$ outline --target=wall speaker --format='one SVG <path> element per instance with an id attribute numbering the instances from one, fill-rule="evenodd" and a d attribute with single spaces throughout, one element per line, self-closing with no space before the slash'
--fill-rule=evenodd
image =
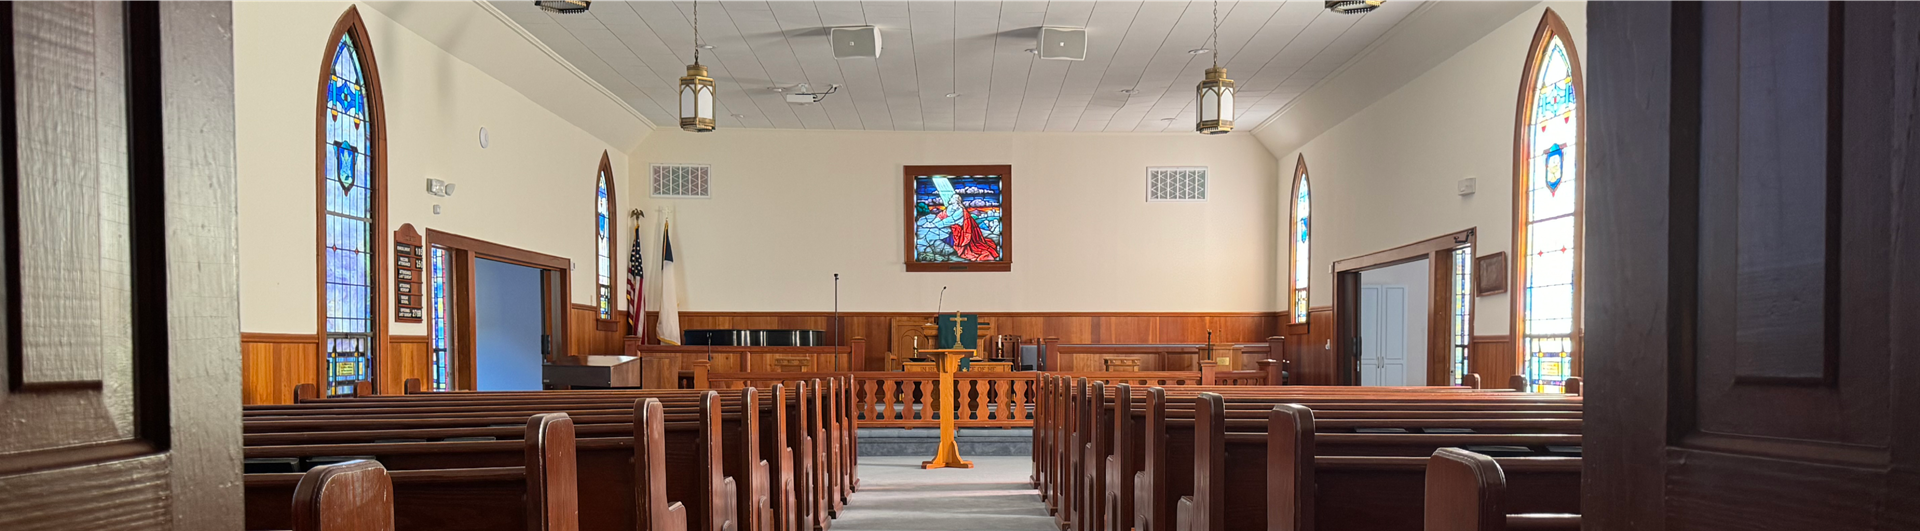
<path id="1" fill-rule="evenodd" d="M 876 58 L 880 56 L 882 49 L 881 35 L 876 26 L 855 26 L 831 28 L 830 33 L 835 59 L 862 58 Z"/>
<path id="2" fill-rule="evenodd" d="M 1038 51 L 1041 59 L 1081 61 L 1085 59 L 1087 47 L 1087 36 L 1085 28 L 1049 27 L 1042 27 L 1040 33 Z"/>

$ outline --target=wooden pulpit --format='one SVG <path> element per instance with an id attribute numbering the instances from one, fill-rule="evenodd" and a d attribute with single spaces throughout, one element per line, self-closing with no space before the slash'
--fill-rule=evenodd
<path id="1" fill-rule="evenodd" d="M 938 413 L 940 420 L 940 444 L 933 460 L 923 462 L 923 469 L 946 468 L 973 468 L 973 463 L 962 459 L 957 451 L 956 432 L 956 415 L 954 374 L 958 369 L 961 360 L 973 357 L 977 352 L 972 349 L 935 349 L 931 350 L 920 350 L 919 354 L 933 359 L 939 368 L 940 382 L 937 390 L 938 396 Z"/>

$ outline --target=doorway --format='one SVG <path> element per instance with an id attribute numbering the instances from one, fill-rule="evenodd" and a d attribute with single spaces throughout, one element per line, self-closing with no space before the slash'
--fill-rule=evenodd
<path id="1" fill-rule="evenodd" d="M 1468 229 L 1333 263 L 1336 295 L 1334 303 L 1335 332 L 1333 340 L 1340 385 L 1381 385 L 1392 386 L 1461 385 L 1470 364 L 1467 359 L 1471 331 L 1473 295 L 1462 262 L 1471 262 L 1476 230 Z"/>
<path id="2" fill-rule="evenodd" d="M 533 391 L 542 389 L 542 367 L 544 363 L 546 336 L 543 324 L 541 273 L 539 269 L 495 260 L 477 259 L 474 265 L 475 361 L 476 391 Z"/>
<path id="3" fill-rule="evenodd" d="M 1420 303 L 1428 298 L 1428 259 L 1419 260 L 1361 272 L 1360 321 L 1361 338 L 1360 343 L 1361 358 L 1358 362 L 1359 384 L 1365 386 L 1393 386 L 1426 385 L 1427 344 L 1422 338 L 1426 337 L 1429 305 Z"/>
<path id="4" fill-rule="evenodd" d="M 429 322 L 430 341 L 434 353 L 430 374 L 416 376 L 424 382 L 444 382 L 427 389 L 439 391 L 504 390 L 537 390 L 543 388 L 542 367 L 569 353 L 567 339 L 571 260 L 430 229 L 425 232 L 432 259 L 429 268 L 432 283 Z"/>

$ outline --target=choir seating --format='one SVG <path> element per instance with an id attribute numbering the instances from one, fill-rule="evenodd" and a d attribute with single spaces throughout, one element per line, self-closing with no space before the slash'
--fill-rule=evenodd
<path id="1" fill-rule="evenodd" d="M 301 467 L 357 456 L 376 458 L 392 472 L 397 491 L 405 492 L 411 479 L 422 475 L 449 488 L 473 488 L 477 481 L 491 479 L 478 472 L 435 475 L 416 471 L 466 467 L 501 468 L 527 460 L 506 450 L 549 440 L 502 425 L 550 414 L 566 415 L 578 424 L 578 442 L 567 440 L 579 460 L 578 477 L 569 477 L 567 499 L 578 503 L 578 529 L 763 530 L 802 531 L 827 528 L 851 481 L 833 475 L 851 468 L 834 464 L 824 441 L 851 438 L 840 433 L 853 425 L 834 420 L 830 389 L 844 389 L 825 380 L 796 381 L 792 393 L 786 384 L 728 390 L 640 390 L 434 393 L 319 399 L 303 388 L 294 405 L 248 407 L 244 430 L 250 467 L 286 467 L 295 476 Z M 272 517 L 285 511 L 287 497 L 265 489 L 276 474 L 258 473 L 248 475 L 248 529 L 287 529 Z M 426 506 L 403 496 L 395 503 L 403 529 L 448 529 L 465 527 L 421 526 L 403 516 Z"/>
<path id="2" fill-rule="evenodd" d="M 1427 457 L 1439 450 L 1463 447 L 1489 452 L 1527 492 L 1511 502 L 1516 509 L 1531 513 L 1578 512 L 1581 403 L 1579 397 L 1457 387 L 1372 388 L 1285 386 L 1133 386 L 1066 377 L 1042 377 L 1036 425 L 1033 481 L 1062 528 L 1079 530 L 1370 529 L 1421 529 Z"/>

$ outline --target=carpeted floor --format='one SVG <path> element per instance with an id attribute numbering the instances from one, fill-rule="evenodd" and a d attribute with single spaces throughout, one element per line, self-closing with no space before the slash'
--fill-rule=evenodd
<path id="1" fill-rule="evenodd" d="M 968 457 L 976 468 L 922 470 L 919 465 L 930 456 L 881 457 L 869 456 L 859 459 L 860 491 L 853 494 L 843 513 L 832 524 L 834 531 L 987 530 L 1058 531 L 1029 481 L 1032 463 L 1031 457 L 986 456 Z"/>

